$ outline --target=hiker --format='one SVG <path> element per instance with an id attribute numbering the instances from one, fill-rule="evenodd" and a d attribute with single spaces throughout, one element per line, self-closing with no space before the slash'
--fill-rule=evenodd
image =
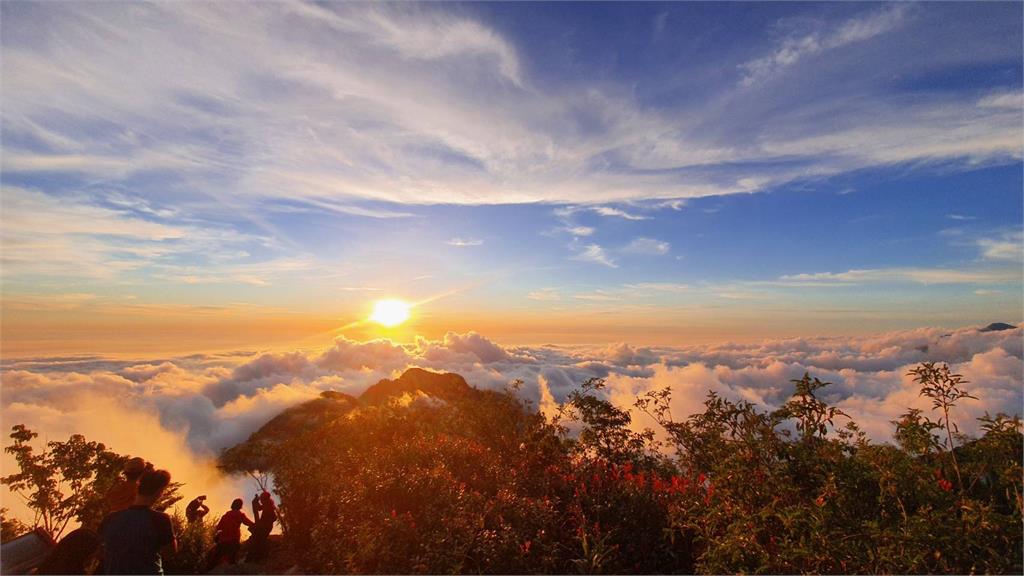
<path id="1" fill-rule="evenodd" d="M 165 513 L 151 509 L 170 483 L 171 475 L 165 470 L 155 470 L 143 473 L 138 483 L 138 493 L 132 506 L 109 515 L 102 521 L 99 530 L 103 545 L 103 574 L 163 574 L 162 555 L 177 553 L 177 543 L 170 517 Z"/>
<path id="2" fill-rule="evenodd" d="M 245 561 L 259 562 L 266 557 L 268 549 L 268 539 L 278 516 L 275 503 L 271 495 L 267 490 L 253 497 L 252 506 L 254 517 L 254 525 L 249 529 L 252 535 L 248 542 L 249 546 Z"/>
<path id="3" fill-rule="evenodd" d="M 125 461 L 122 472 L 124 478 L 118 480 L 110 489 L 106 495 L 108 514 L 126 509 L 134 504 L 137 493 L 139 479 L 144 473 L 153 469 L 153 465 L 138 456 Z"/>
<path id="4" fill-rule="evenodd" d="M 242 510 L 244 503 L 241 498 L 236 498 L 231 505 L 231 509 L 222 516 L 216 527 L 215 540 L 216 544 L 209 555 L 206 571 L 208 572 L 220 564 L 226 559 L 229 564 L 235 564 L 237 561 L 241 537 L 241 524 L 251 527 L 255 524 Z"/>
<path id="5" fill-rule="evenodd" d="M 192 500 L 186 507 L 186 518 L 189 523 L 194 523 L 202 520 L 209 513 L 209 507 L 205 505 L 204 501 L 207 497 L 205 495 L 201 495 Z"/>

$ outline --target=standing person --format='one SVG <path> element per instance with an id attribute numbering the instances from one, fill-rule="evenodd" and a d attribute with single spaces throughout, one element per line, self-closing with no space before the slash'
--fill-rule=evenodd
<path id="1" fill-rule="evenodd" d="M 207 497 L 205 495 L 201 495 L 192 500 L 186 507 L 186 518 L 189 523 L 194 523 L 203 519 L 209 511 L 209 507 L 205 505 L 204 501 Z"/>
<path id="2" fill-rule="evenodd" d="M 266 557 L 268 545 L 268 538 L 278 517 L 275 502 L 269 492 L 265 491 L 255 496 L 252 501 L 252 506 L 254 514 L 254 525 L 250 529 L 252 535 L 249 541 L 249 547 L 246 560 L 256 562 L 261 561 Z"/>
<path id="3" fill-rule="evenodd" d="M 132 506 L 109 515 L 102 521 L 99 531 L 103 544 L 103 574 L 163 574 L 162 556 L 177 553 L 177 543 L 170 518 L 167 514 L 152 509 L 153 504 L 158 500 L 171 481 L 171 474 L 165 470 L 157 470 L 144 473 L 138 482 L 138 493 Z"/>
<path id="4" fill-rule="evenodd" d="M 108 514 L 126 509 L 133 505 L 137 495 L 139 479 L 148 470 L 152 470 L 152 464 L 147 463 L 143 458 L 135 457 L 126 461 L 123 467 L 122 473 L 124 477 L 116 482 L 105 495 L 108 508 Z"/>
<path id="5" fill-rule="evenodd" d="M 229 564 L 236 564 L 240 545 L 242 524 L 251 527 L 255 524 L 242 510 L 244 503 L 241 498 L 236 498 L 231 505 L 231 509 L 222 516 L 216 527 L 216 532 L 215 536 L 216 544 L 209 556 L 206 572 L 208 572 L 217 566 L 226 558 Z"/>

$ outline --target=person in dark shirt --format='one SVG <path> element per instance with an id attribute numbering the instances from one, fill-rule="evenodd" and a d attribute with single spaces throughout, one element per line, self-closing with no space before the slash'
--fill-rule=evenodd
<path id="1" fill-rule="evenodd" d="M 278 516 L 275 502 L 269 492 L 265 491 L 255 496 L 252 502 L 252 507 L 254 514 L 254 524 L 250 529 L 252 535 L 248 542 L 248 551 L 246 557 L 247 562 L 260 562 L 266 557 L 268 549 L 268 540 Z"/>
<path id="2" fill-rule="evenodd" d="M 206 571 L 208 572 L 226 560 L 230 564 L 236 563 L 240 548 L 241 530 L 241 524 L 251 527 L 255 524 L 247 517 L 242 509 L 244 503 L 241 498 L 236 498 L 231 505 L 231 510 L 225 513 L 217 524 L 215 538 L 216 544 L 209 554 Z"/>
<path id="3" fill-rule="evenodd" d="M 155 470 L 143 474 L 139 481 L 138 494 L 133 505 L 126 509 L 110 514 L 102 521 L 99 531 L 103 544 L 103 569 L 105 574 L 163 574 L 162 555 L 177 553 L 177 544 L 170 517 L 165 513 L 153 510 L 152 506 L 160 497 L 170 483 L 171 475 L 165 470 Z"/>

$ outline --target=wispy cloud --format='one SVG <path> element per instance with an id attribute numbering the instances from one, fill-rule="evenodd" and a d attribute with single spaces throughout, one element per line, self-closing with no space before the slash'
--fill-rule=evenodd
<path id="1" fill-rule="evenodd" d="M 479 246 L 485 243 L 482 239 L 468 238 L 464 238 L 456 237 L 447 241 L 446 244 L 450 246 L 459 247 L 470 247 Z"/>
<path id="2" fill-rule="evenodd" d="M 542 289 L 532 291 L 528 293 L 527 298 L 531 300 L 540 301 L 556 301 L 561 299 L 561 294 L 559 290 L 555 288 L 540 288 Z"/>
<path id="3" fill-rule="evenodd" d="M 802 286 L 853 285 L 889 282 L 905 282 L 921 284 L 972 284 L 1020 281 L 1020 270 L 998 269 L 965 270 L 938 268 L 886 268 L 884 269 L 869 269 L 851 270 L 836 273 L 830 272 L 809 273 L 781 276 L 778 285 Z"/>
<path id="4" fill-rule="evenodd" d="M 747 86 L 766 80 L 806 58 L 851 44 L 865 41 L 896 29 L 904 20 L 908 6 L 898 3 L 885 6 L 870 13 L 847 20 L 835 28 L 826 30 L 817 30 L 801 35 L 787 37 L 768 55 L 748 62 L 739 66 L 744 73 L 740 84 Z"/>
<path id="5" fill-rule="evenodd" d="M 571 226 L 564 229 L 574 236 L 584 237 L 593 235 L 596 230 L 595 228 L 586 226 Z"/>
<path id="6" fill-rule="evenodd" d="M 621 249 L 621 252 L 629 254 L 652 255 L 665 255 L 670 251 L 671 245 L 667 242 L 655 239 L 641 237 L 633 240 Z"/>
<path id="7" fill-rule="evenodd" d="M 602 216 L 623 218 L 623 219 L 636 221 L 649 219 L 649 217 L 628 212 L 618 208 L 605 206 L 592 207 L 594 212 Z"/>
<path id="8" fill-rule="evenodd" d="M 599 264 L 612 268 L 618 268 L 616 263 L 607 253 L 604 248 L 597 244 L 590 244 L 583 247 L 581 251 L 572 258 L 577 260 Z"/>
<path id="9" fill-rule="evenodd" d="M 1024 232 L 1018 231 L 1014 232 L 1008 232 L 997 238 L 985 238 L 978 240 L 978 245 L 982 253 L 982 257 L 987 260 L 1000 260 L 1016 262 L 1020 264 L 1024 264 Z"/>

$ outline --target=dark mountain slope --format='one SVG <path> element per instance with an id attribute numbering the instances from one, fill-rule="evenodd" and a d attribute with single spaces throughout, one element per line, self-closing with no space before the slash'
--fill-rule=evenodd
<path id="1" fill-rule="evenodd" d="M 289 408 L 274 417 L 255 432 L 245 441 L 225 451 L 219 461 L 221 467 L 229 471 L 254 470 L 268 470 L 273 467 L 266 459 L 272 448 L 287 440 L 317 429 L 338 418 L 345 416 L 361 405 L 372 406 L 384 404 L 390 399 L 408 394 L 415 395 L 421 393 L 450 402 L 469 398 L 481 393 L 474 388 L 470 387 L 461 375 L 450 373 L 436 373 L 417 368 L 407 369 L 397 380 L 383 379 L 369 388 L 357 399 L 350 395 L 334 391 L 325 391 L 317 398 Z"/>

